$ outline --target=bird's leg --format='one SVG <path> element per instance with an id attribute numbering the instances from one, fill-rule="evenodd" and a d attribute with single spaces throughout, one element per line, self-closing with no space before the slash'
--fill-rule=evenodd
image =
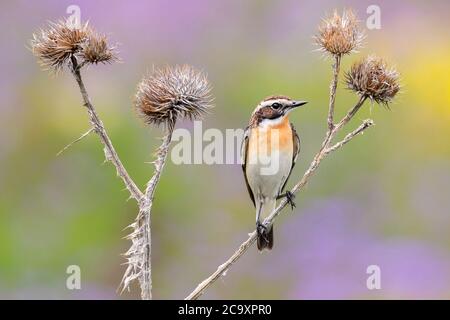
<path id="1" fill-rule="evenodd" d="M 261 229 L 266 229 L 266 228 L 260 221 L 260 217 L 263 204 L 262 200 L 261 202 L 260 200 L 259 205 L 257 210 L 256 219 L 256 228 L 258 232 Z"/>
<path id="2" fill-rule="evenodd" d="M 286 198 L 288 203 L 290 204 L 292 211 L 296 206 L 296 205 L 294 201 L 295 196 L 292 192 L 288 191 L 285 192 L 285 193 L 278 196 L 277 199 L 278 200 L 284 198 Z"/>
<path id="3" fill-rule="evenodd" d="M 268 242 L 268 240 L 266 236 L 267 227 L 262 223 L 260 221 L 260 217 L 263 204 L 263 203 L 262 199 L 259 203 L 259 207 L 257 211 L 256 222 L 256 229 L 257 233 L 263 236 L 265 241 Z"/>
<path id="4" fill-rule="evenodd" d="M 259 221 L 256 222 L 256 227 L 258 231 L 267 231 L 267 227 L 262 223 Z"/>
<path id="5" fill-rule="evenodd" d="M 257 233 L 263 237 L 266 242 L 269 242 L 269 239 L 267 237 L 267 228 L 264 224 L 259 221 L 257 221 L 256 224 Z"/>

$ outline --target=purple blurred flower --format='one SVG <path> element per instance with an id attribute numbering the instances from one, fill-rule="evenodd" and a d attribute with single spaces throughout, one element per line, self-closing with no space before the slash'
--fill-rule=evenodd
<path id="1" fill-rule="evenodd" d="M 281 241 L 291 244 L 282 255 L 290 257 L 292 266 L 297 272 L 297 281 L 290 294 L 290 298 L 305 299 L 386 298 L 448 298 L 446 287 L 450 279 L 450 256 L 438 248 L 412 239 L 387 239 L 362 228 L 364 216 L 364 209 L 336 199 L 326 202 L 318 203 L 293 219 L 291 223 L 285 226 L 281 233 L 286 238 Z M 381 269 L 381 290 L 368 290 L 366 286 L 366 268 L 370 265 L 378 265 Z"/>

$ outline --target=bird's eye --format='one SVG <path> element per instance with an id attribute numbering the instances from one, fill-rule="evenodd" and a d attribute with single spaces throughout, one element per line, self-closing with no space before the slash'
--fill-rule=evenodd
<path id="1" fill-rule="evenodd" d="M 281 108 L 281 104 L 279 103 L 273 103 L 271 107 L 276 110 L 280 108 Z"/>

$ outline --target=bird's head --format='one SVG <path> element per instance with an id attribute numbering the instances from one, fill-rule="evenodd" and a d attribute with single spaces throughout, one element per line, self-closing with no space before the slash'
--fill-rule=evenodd
<path id="1" fill-rule="evenodd" d="M 257 125 L 266 120 L 268 122 L 276 122 L 280 121 L 290 113 L 294 109 L 307 103 L 306 101 L 293 100 L 288 97 L 284 96 L 270 96 L 260 102 L 253 113 L 251 121 L 252 124 Z"/>

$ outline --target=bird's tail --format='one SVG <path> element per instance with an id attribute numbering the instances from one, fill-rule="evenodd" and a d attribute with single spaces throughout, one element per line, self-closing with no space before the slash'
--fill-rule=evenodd
<path id="1" fill-rule="evenodd" d="M 272 249 L 274 241 L 273 234 L 273 225 L 267 229 L 261 228 L 257 228 L 257 247 L 260 252 L 265 249 L 270 250 Z M 272 213 L 276 206 L 276 200 L 272 201 L 269 201 L 263 204 L 261 210 L 259 218 L 259 222 L 260 221 L 267 217 Z"/>

